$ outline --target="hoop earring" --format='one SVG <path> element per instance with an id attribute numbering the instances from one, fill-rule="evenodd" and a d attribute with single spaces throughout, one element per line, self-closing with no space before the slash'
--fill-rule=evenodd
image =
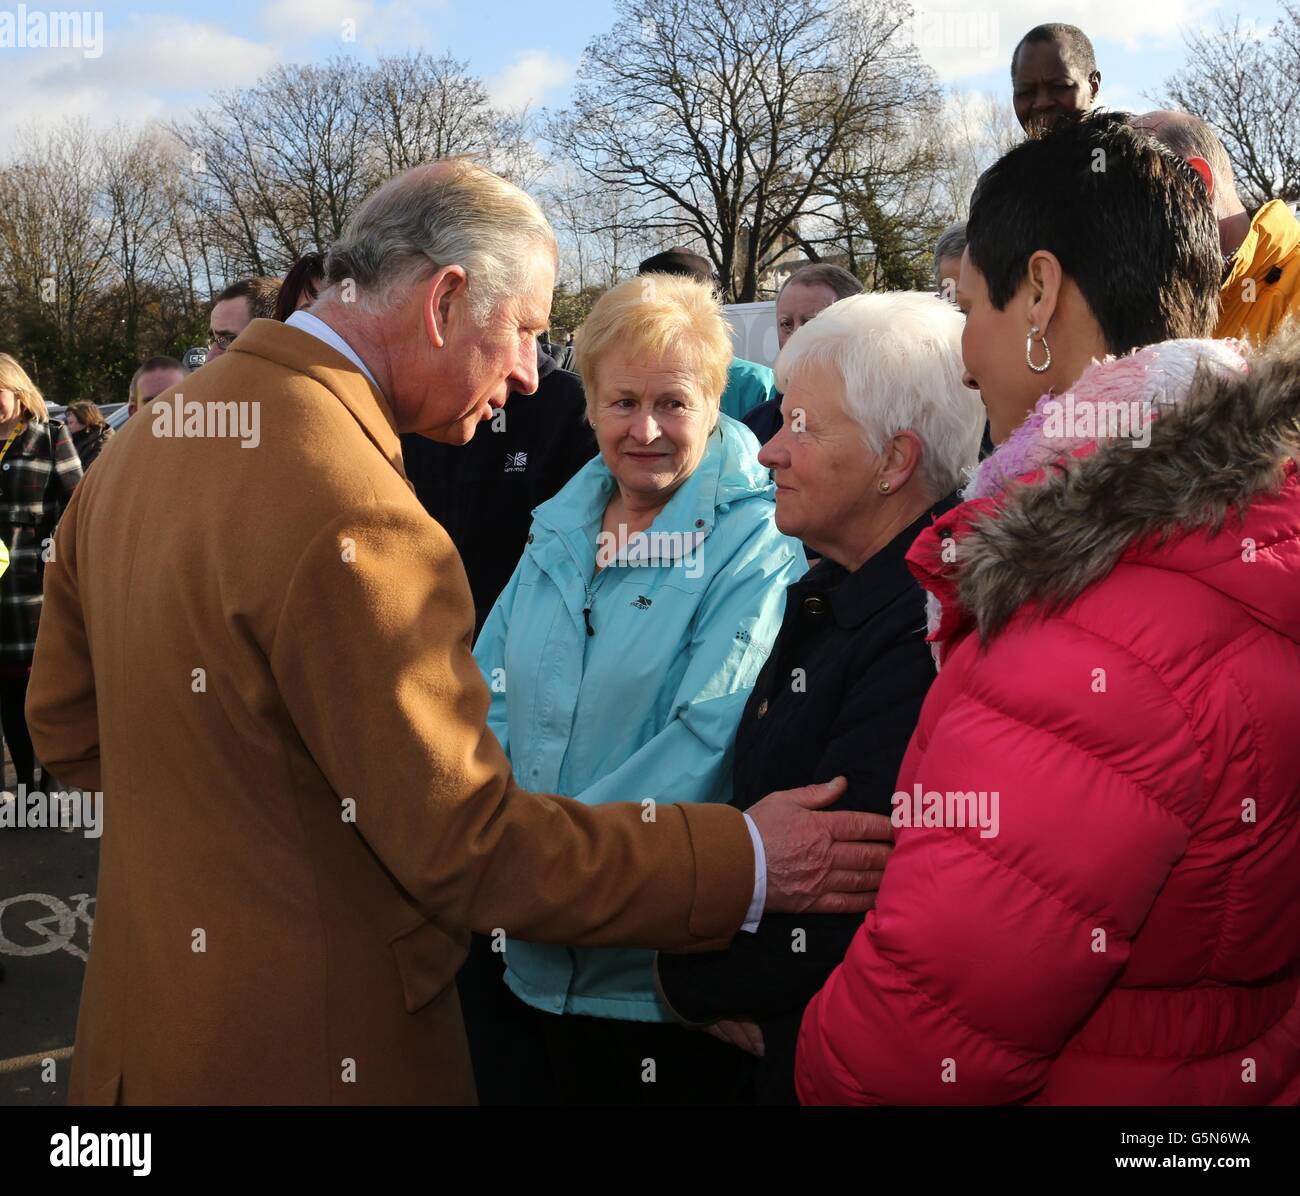
<path id="1" fill-rule="evenodd" d="M 1038 326 L 1032 326 L 1026 342 L 1026 363 L 1031 370 L 1037 373 L 1045 372 L 1050 368 L 1052 359 L 1050 349 L 1045 334 L 1040 338 L 1046 354 L 1046 359 L 1042 365 L 1035 365 L 1032 359 L 1032 347 L 1034 335 L 1040 332 Z"/>

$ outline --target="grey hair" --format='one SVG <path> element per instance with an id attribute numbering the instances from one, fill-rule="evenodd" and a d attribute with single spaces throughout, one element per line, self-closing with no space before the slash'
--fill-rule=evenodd
<path id="1" fill-rule="evenodd" d="M 940 264 L 944 259 L 952 257 L 961 258 L 967 244 L 966 221 L 958 221 L 946 227 L 940 235 L 936 243 L 934 253 L 934 271 L 936 288 L 941 288 Z"/>
<path id="2" fill-rule="evenodd" d="M 816 262 L 801 266 L 790 274 L 778 291 L 778 298 L 785 288 L 793 283 L 809 286 L 825 286 L 835 294 L 836 301 L 863 293 L 864 287 L 861 281 L 849 271 L 835 264 L 822 262 Z"/>
<path id="3" fill-rule="evenodd" d="M 534 200 L 505 179 L 466 159 L 454 158 L 409 169 L 384 183 L 362 202 L 326 255 L 323 297 L 339 298 L 336 292 L 348 279 L 356 286 L 355 302 L 373 313 L 388 309 L 402 292 L 448 265 L 464 266 L 468 279 L 468 295 L 475 318 L 482 321 L 501 298 L 519 285 L 538 252 L 548 251 L 553 261 L 558 261 L 558 245 L 550 224 Z"/>
<path id="4" fill-rule="evenodd" d="M 791 378 L 808 369 L 826 368 L 842 382 L 845 410 L 859 424 L 865 445 L 878 455 L 900 431 L 912 430 L 923 444 L 919 473 L 928 499 L 933 502 L 955 491 L 976 463 L 986 417 L 979 395 L 964 385 L 961 341 L 964 319 L 953 305 L 932 293 L 880 291 L 841 300 L 798 329 L 787 342 L 776 361 L 777 388 L 788 393 Z"/>

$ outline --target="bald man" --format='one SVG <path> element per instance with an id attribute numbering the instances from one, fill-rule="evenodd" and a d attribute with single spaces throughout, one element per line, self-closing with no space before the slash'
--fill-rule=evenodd
<path id="1" fill-rule="evenodd" d="M 1220 296 L 1220 317 L 1215 336 L 1245 338 L 1257 345 L 1268 341 L 1287 318 L 1300 310 L 1300 225 L 1284 200 L 1269 201 L 1252 218 L 1237 193 L 1230 159 L 1220 139 L 1204 121 L 1188 113 L 1156 110 L 1135 118 L 1134 124 L 1152 132 L 1166 147 L 1183 157 L 1204 181 L 1218 223 L 1221 247 L 1225 261 Z"/>

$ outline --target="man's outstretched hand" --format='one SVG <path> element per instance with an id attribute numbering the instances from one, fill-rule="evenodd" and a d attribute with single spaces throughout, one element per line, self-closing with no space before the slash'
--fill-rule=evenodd
<path id="1" fill-rule="evenodd" d="M 847 781 L 839 776 L 827 783 L 769 794 L 747 810 L 763 839 L 767 868 L 766 909 L 775 912 L 852 913 L 872 910 L 892 844 L 893 829 L 887 816 L 853 811 L 825 811 L 846 793 Z"/>

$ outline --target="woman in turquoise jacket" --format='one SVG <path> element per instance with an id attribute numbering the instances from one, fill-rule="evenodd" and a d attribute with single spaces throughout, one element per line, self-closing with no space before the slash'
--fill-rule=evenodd
<path id="1" fill-rule="evenodd" d="M 730 358 L 730 337 L 710 289 L 691 279 L 653 275 L 629 280 L 601 296 L 577 338 L 577 355 L 600 452 L 554 499 L 537 508 L 522 560 L 484 625 L 475 653 L 493 696 L 488 723 L 504 747 L 520 785 L 593 803 L 639 801 L 649 823 L 662 803 L 728 801 L 735 730 L 750 690 L 781 624 L 785 589 L 807 569 L 802 548 L 775 528 L 773 488 L 750 431 L 718 410 Z M 506 984 L 520 1001 L 547 1016 L 530 1018 L 547 1061 L 538 1102 L 677 1103 L 717 1098 L 743 1063 L 708 1037 L 680 1028 L 654 991 L 651 950 L 565 948 L 511 940 L 506 943 Z"/>

